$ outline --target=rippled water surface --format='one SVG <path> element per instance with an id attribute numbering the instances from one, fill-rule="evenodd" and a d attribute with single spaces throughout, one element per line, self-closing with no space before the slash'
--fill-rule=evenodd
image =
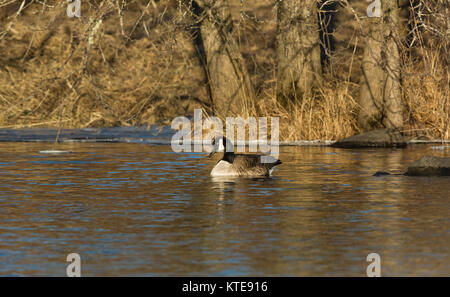
<path id="1" fill-rule="evenodd" d="M 80 253 L 83 276 L 289 276 L 365 276 L 367 254 L 375 252 L 381 255 L 382 276 L 411 275 L 450 275 L 449 260 L 450 235 L 449 231 L 450 177 L 432 178 L 397 176 L 373 177 L 375 171 L 404 172 L 408 164 L 425 154 L 450 157 L 450 150 L 435 150 L 430 146 L 415 146 L 402 150 L 375 149 L 347 150 L 324 147 L 282 147 L 280 157 L 284 162 L 269 179 L 213 179 L 208 175 L 216 160 L 206 158 L 200 153 L 173 153 L 170 147 L 144 144 L 75 143 L 54 145 L 45 143 L 0 143 L 0 275 L 66 276 L 66 256 L 73 252 Z M 43 154 L 38 152 L 48 149 L 71 150 L 70 154 Z"/>

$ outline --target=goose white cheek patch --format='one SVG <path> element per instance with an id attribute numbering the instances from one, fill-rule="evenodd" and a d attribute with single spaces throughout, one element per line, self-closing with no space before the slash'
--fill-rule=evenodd
<path id="1" fill-rule="evenodd" d="M 223 152 L 225 151 L 224 147 L 223 140 L 221 137 L 219 140 L 217 151 L 219 152 Z"/>

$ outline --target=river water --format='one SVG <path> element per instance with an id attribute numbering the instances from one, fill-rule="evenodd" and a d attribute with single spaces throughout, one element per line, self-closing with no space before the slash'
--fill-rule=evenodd
<path id="1" fill-rule="evenodd" d="M 326 147 L 280 147 L 280 158 L 284 163 L 275 170 L 272 178 L 213 179 L 208 175 L 217 160 L 206 158 L 204 153 L 173 153 L 170 146 L 126 143 L 67 143 L 63 144 L 10 142 L 0 144 L 0 275 L 15 276 L 66 276 L 67 254 L 75 252 L 81 256 L 81 276 L 365 276 L 368 263 L 365 259 L 370 252 L 380 254 L 382 276 L 450 276 L 449 231 L 450 177 L 371 176 L 377 171 L 404 172 L 409 164 L 423 155 L 450 156 L 450 149 L 434 149 L 432 145 L 418 145 L 403 149 L 377 149 L 349 150 Z M 70 150 L 70 154 L 44 154 L 39 152 L 47 149 Z"/>

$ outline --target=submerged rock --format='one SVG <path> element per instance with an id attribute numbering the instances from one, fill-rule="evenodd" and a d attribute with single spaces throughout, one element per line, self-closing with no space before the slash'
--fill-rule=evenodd
<path id="1" fill-rule="evenodd" d="M 352 136 L 338 141 L 331 146 L 343 148 L 358 148 L 377 147 L 381 147 L 385 148 L 392 147 L 402 148 L 407 146 L 406 140 L 400 131 L 393 129 L 380 129 Z"/>
<path id="2" fill-rule="evenodd" d="M 425 156 L 420 159 L 416 161 L 408 167 L 408 169 L 405 175 L 414 176 L 450 176 L 450 158 L 443 158 L 431 156 Z"/>
<path id="3" fill-rule="evenodd" d="M 389 172 L 384 172 L 380 171 L 378 172 L 377 172 L 372 176 L 377 177 L 391 175 Z"/>

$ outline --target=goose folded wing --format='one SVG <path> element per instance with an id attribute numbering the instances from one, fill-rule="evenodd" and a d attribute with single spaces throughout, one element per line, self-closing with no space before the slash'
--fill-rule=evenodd
<path id="1" fill-rule="evenodd" d="M 270 156 L 256 155 L 234 155 L 233 165 L 237 171 L 241 172 L 245 172 L 251 170 L 259 169 L 264 171 L 282 163 L 279 160 Z M 265 157 L 264 161 L 263 162 L 262 157 Z"/>

